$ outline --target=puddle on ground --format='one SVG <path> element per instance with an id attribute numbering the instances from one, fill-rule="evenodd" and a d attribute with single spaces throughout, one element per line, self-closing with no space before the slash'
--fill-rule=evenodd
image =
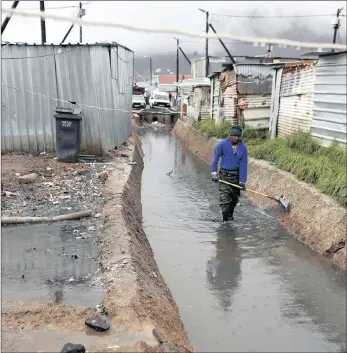
<path id="1" fill-rule="evenodd" d="M 78 222 L 60 222 L 62 223 L 2 227 L 2 300 L 33 301 L 37 302 L 87 306 L 95 306 L 103 300 L 104 292 L 101 284 L 98 253 L 98 248 L 96 243 L 97 231 L 89 231 Z"/>
<path id="2" fill-rule="evenodd" d="M 75 332 L 59 332 L 47 331 L 29 332 L 25 331 L 19 332 L 10 332 L 3 330 L 2 335 L 6 344 L 6 349 L 19 352 L 60 352 L 63 346 L 67 343 L 79 343 L 84 345 L 87 351 L 96 351 L 100 352 L 106 349 L 116 349 L 123 345 L 133 344 L 138 341 L 146 341 L 148 344 L 153 345 L 158 344 L 157 343 L 150 330 L 138 332 L 122 332 L 111 329 L 105 333 L 97 332 L 91 329 L 86 329 L 85 331 Z"/>

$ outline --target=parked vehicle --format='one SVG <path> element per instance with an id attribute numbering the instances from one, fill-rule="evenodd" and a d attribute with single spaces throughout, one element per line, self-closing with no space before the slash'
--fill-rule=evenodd
<path id="1" fill-rule="evenodd" d="M 134 85 L 133 88 L 133 95 L 143 95 L 145 92 L 145 88 Z"/>
<path id="2" fill-rule="evenodd" d="M 154 92 L 149 101 L 150 107 L 152 108 L 156 106 L 161 106 L 170 108 L 171 104 L 169 97 L 166 93 L 160 92 Z"/>
<path id="3" fill-rule="evenodd" d="M 146 107 L 146 103 L 145 99 L 143 95 L 133 95 L 132 98 L 132 108 L 136 109 L 145 109 Z"/>

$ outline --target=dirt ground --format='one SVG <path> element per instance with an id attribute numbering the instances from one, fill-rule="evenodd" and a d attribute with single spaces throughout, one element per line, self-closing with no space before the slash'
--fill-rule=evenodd
<path id="1" fill-rule="evenodd" d="M 86 351 L 123 352 L 178 352 L 193 351 L 179 316 L 178 309 L 167 286 L 162 277 L 156 264 L 151 247 L 142 228 L 141 179 L 143 165 L 141 144 L 135 135 L 109 159 L 97 164 L 85 164 L 75 165 L 58 163 L 52 156 L 2 155 L 2 171 L 3 193 L 2 200 L 3 216 L 49 216 L 90 209 L 100 223 L 102 228 L 98 240 L 100 254 L 103 285 L 105 292 L 103 303 L 111 323 L 111 329 L 105 333 L 96 333 L 85 325 L 85 319 L 95 313 L 95 308 L 89 308 L 55 304 L 20 302 L 3 302 L 2 325 L 2 350 L 14 352 L 23 351 L 59 351 L 66 342 L 85 344 Z M 33 172 L 39 175 L 35 183 L 23 184 L 18 182 L 18 176 Z M 108 176 L 103 184 L 99 174 L 106 170 Z M 154 328 L 164 343 L 159 343 L 153 332 Z"/>
<path id="2" fill-rule="evenodd" d="M 343 269 L 347 270 L 346 251 L 346 230 L 347 218 L 346 209 L 340 206 L 333 200 L 317 191 L 314 187 L 299 181 L 292 175 L 270 165 L 265 161 L 260 161 L 249 157 L 249 172 L 247 185 L 249 189 L 256 190 L 271 195 L 286 195 L 290 200 L 290 212 L 278 214 L 278 218 L 287 229 L 299 240 L 315 251 L 327 257 L 335 264 Z M 214 148 L 218 140 L 213 138 L 209 138 L 197 130 L 190 124 L 178 120 L 173 131 L 191 151 L 204 161 L 210 163 Z M 275 207 L 277 203 L 261 197 L 254 197 L 251 193 L 247 193 L 255 202 L 265 207 Z"/>
<path id="3" fill-rule="evenodd" d="M 108 163 L 113 159 L 108 158 L 100 160 L 96 160 L 86 163 L 76 164 L 57 162 L 53 155 L 42 155 L 36 156 L 30 155 L 4 154 L 2 157 L 2 216 L 52 216 L 84 210 L 90 210 L 100 212 L 103 205 L 107 199 L 107 195 L 104 192 L 103 184 L 99 176 L 102 171 L 111 172 L 116 166 Z M 18 182 L 20 177 L 31 173 L 35 173 L 39 176 L 35 182 L 26 184 Z"/>

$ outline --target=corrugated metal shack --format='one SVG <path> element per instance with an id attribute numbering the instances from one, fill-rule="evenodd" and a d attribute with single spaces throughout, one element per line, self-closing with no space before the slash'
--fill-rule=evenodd
<path id="1" fill-rule="evenodd" d="M 55 151 L 55 126 L 54 111 L 57 106 L 71 107 L 70 101 L 79 103 L 82 109 L 83 118 L 82 125 L 82 150 L 90 154 L 101 155 L 104 151 L 111 150 L 120 145 L 130 136 L 132 127 L 131 119 L 133 63 L 133 52 L 125 47 L 113 42 L 77 45 L 34 45 L 14 43 L 2 48 L 2 151 Z"/>
<path id="2" fill-rule="evenodd" d="M 272 79 L 272 64 L 236 64 L 225 69 L 221 72 L 210 75 L 212 95 L 211 113 L 213 118 L 217 121 L 231 121 L 236 124 L 237 123 L 245 124 L 253 127 L 262 128 L 268 127 L 270 111 Z"/>
<path id="3" fill-rule="evenodd" d="M 315 77 L 315 66 L 313 61 L 309 61 L 305 62 L 296 62 L 284 64 L 280 72 L 282 72 L 275 85 L 281 89 L 275 91 L 272 104 L 277 104 L 277 116 L 274 118 L 277 119 L 277 136 L 283 136 L 290 135 L 299 130 L 309 132 L 312 120 L 313 96 Z M 270 111 L 274 111 L 273 107 Z M 277 77 L 274 72 L 274 77 Z M 274 71 L 278 70 L 277 67 Z"/>
<path id="4" fill-rule="evenodd" d="M 323 145 L 327 146 L 335 139 L 342 145 L 346 146 L 346 140 L 347 110 L 346 106 L 347 86 L 346 68 L 347 64 L 347 52 L 324 54 L 320 56 L 316 69 L 316 80 L 314 88 L 314 94 L 313 115 L 311 129 L 312 135 L 321 139 Z"/>
<path id="5" fill-rule="evenodd" d="M 177 84 L 181 98 L 181 103 L 180 112 L 181 110 L 180 119 L 183 120 L 196 121 L 204 119 L 210 116 L 210 97 L 211 99 L 210 83 L 209 79 L 204 78 L 202 79 L 190 79 L 184 80 Z"/>
<path id="6" fill-rule="evenodd" d="M 273 63 L 277 63 L 290 62 L 304 60 L 303 58 L 279 57 L 250 56 L 234 55 L 233 57 L 238 64 L 254 64 Z M 214 73 L 223 71 L 226 65 L 232 65 L 231 59 L 227 56 L 209 56 L 209 75 Z M 205 69 L 206 61 L 204 56 L 200 58 L 196 58 L 191 60 L 191 72 L 192 78 L 205 78 Z"/>

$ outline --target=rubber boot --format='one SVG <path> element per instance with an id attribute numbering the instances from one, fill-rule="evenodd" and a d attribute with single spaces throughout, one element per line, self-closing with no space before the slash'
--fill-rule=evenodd
<path id="1" fill-rule="evenodd" d="M 236 206 L 232 203 L 229 205 L 228 214 L 230 220 L 234 220 L 233 216 L 235 207 Z"/>
<path id="2" fill-rule="evenodd" d="M 227 222 L 229 219 L 229 212 L 222 212 L 223 222 Z"/>

